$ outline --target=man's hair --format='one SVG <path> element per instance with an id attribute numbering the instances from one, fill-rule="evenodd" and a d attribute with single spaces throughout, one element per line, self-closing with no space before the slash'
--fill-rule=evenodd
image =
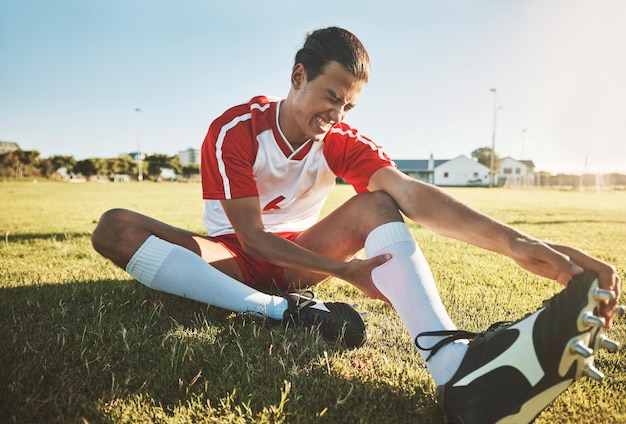
<path id="1" fill-rule="evenodd" d="M 307 81 L 311 81 L 323 73 L 328 62 L 335 61 L 341 64 L 360 81 L 367 82 L 369 78 L 370 66 L 369 56 L 365 48 L 357 37 L 347 30 L 337 27 L 328 27 L 330 28 L 319 29 L 309 33 L 302 48 L 296 53 L 294 66 L 301 63 L 307 72 Z"/>

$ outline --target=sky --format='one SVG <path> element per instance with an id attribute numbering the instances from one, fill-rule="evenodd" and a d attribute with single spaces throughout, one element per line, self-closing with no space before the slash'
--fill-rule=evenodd
<path id="1" fill-rule="evenodd" d="M 235 1 L 179 0 L 0 0 L 0 140 L 16 142 L 24 150 L 38 150 L 42 157 L 67 154 L 79 159 L 116 156 L 136 150 L 171 155 L 192 147 L 200 147 L 211 121 L 229 107 L 247 101 L 255 95 L 286 96 L 293 59 L 308 31 L 329 26 L 342 26 L 358 36 L 369 52 L 372 65 L 371 78 L 345 121 L 382 146 L 393 159 L 450 159 L 493 144 L 494 127 L 496 155 L 534 161 L 536 172 L 626 172 L 626 2 L 622 0 L 321 0 L 313 2 L 294 0 Z"/>

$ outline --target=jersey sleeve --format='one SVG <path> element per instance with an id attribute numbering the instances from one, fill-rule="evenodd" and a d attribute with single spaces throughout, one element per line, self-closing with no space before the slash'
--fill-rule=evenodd
<path id="1" fill-rule="evenodd" d="M 333 172 L 353 186 L 358 193 L 367 192 L 370 178 L 379 168 L 395 165 L 381 147 L 346 124 L 342 123 L 334 127 L 325 139 L 324 152 L 328 163 Z"/>
<path id="2" fill-rule="evenodd" d="M 201 164 L 203 199 L 229 199 L 245 197 L 258 196 L 257 187 L 253 177 L 252 168 L 256 153 L 256 141 L 250 123 L 250 109 L 244 105 L 239 107 L 232 108 L 212 123 L 202 146 L 201 155 Z"/>

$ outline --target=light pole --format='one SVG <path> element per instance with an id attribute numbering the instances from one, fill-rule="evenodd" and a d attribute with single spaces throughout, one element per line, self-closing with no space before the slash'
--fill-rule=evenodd
<path id="1" fill-rule="evenodd" d="M 497 111 L 498 107 L 497 106 L 497 88 L 491 88 L 490 91 L 494 93 L 493 119 L 492 138 L 492 149 L 490 157 L 490 187 L 494 187 L 495 173 L 495 145 L 496 133 Z"/>
<path id="2" fill-rule="evenodd" d="M 521 155 L 520 160 L 523 160 L 524 158 L 525 137 L 525 134 L 527 130 L 525 127 L 521 132 Z"/>
<path id="3" fill-rule="evenodd" d="M 143 173 L 142 156 L 140 147 L 139 126 L 139 112 L 141 112 L 141 109 L 137 108 L 135 108 L 136 116 L 136 128 L 137 150 L 138 173 L 138 180 L 139 182 L 143 181 Z"/>

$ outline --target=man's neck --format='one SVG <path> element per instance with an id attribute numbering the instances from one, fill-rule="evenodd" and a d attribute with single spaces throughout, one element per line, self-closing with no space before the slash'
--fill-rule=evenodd
<path id="1" fill-rule="evenodd" d="M 277 122 L 279 130 L 285 141 L 292 147 L 293 151 L 297 150 L 300 147 L 308 141 L 308 139 L 304 140 L 292 141 L 289 137 L 288 133 L 289 129 L 288 121 L 289 113 L 289 106 L 287 102 L 287 98 L 280 101 L 277 109 L 278 117 Z"/>

